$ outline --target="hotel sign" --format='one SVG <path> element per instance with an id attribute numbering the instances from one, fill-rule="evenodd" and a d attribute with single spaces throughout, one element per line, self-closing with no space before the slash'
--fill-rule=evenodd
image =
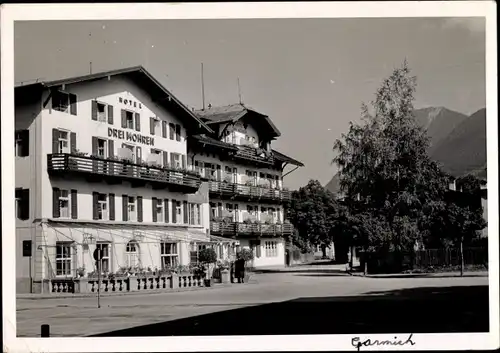
<path id="1" fill-rule="evenodd" d="M 151 146 L 154 146 L 154 138 L 137 133 L 117 129 L 113 128 L 108 128 L 108 137 L 112 137 L 117 138 L 122 140 L 126 140 L 131 142 L 135 142 Z"/>

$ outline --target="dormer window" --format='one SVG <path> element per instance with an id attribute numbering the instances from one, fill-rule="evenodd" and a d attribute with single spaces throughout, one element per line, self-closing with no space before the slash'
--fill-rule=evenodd
<path id="1" fill-rule="evenodd" d="M 72 115 L 77 115 L 77 95 L 57 90 L 52 92 L 52 108 L 57 111 L 69 113 Z"/>

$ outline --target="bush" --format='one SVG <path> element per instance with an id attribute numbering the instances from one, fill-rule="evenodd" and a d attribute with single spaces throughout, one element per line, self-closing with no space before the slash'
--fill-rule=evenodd
<path id="1" fill-rule="evenodd" d="M 207 248 L 200 250 L 198 254 L 198 258 L 201 263 L 216 263 L 217 261 L 217 256 L 215 250 L 211 248 Z"/>
<path id="2" fill-rule="evenodd" d="M 250 249 L 244 248 L 238 253 L 245 262 L 253 260 L 254 256 L 253 251 Z"/>

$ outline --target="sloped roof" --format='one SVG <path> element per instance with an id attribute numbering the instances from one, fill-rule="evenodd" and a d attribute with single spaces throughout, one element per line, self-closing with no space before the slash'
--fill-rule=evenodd
<path id="1" fill-rule="evenodd" d="M 152 97 L 154 101 L 171 109 L 177 108 L 177 111 L 183 113 L 193 121 L 209 133 L 215 132 L 209 127 L 191 110 L 180 101 L 158 81 L 142 66 L 136 66 L 134 67 L 124 68 L 86 75 L 50 81 L 42 81 L 25 85 L 19 85 L 15 86 L 16 91 L 19 90 L 31 89 L 37 86 L 50 88 L 60 86 L 103 79 L 108 77 L 120 75 L 126 75 L 132 78 L 137 84 L 145 86 L 147 91 Z"/>
<path id="2" fill-rule="evenodd" d="M 250 115 L 257 119 L 262 119 L 271 130 L 271 134 L 273 137 L 277 137 L 281 136 L 281 132 L 277 128 L 268 116 L 261 113 L 249 107 L 247 107 L 243 104 L 238 103 L 225 106 L 211 107 L 204 110 L 197 110 L 196 113 L 207 125 L 214 125 L 226 122 L 236 122 L 245 116 Z"/>
<path id="3" fill-rule="evenodd" d="M 203 143 L 215 146 L 232 150 L 237 150 L 239 149 L 235 146 L 231 144 L 224 142 L 203 134 L 200 134 L 191 136 L 194 139 L 202 143 Z"/>
<path id="4" fill-rule="evenodd" d="M 304 167 L 304 164 L 301 162 L 297 160 L 287 156 L 284 154 L 273 149 L 272 148 L 273 155 L 274 153 L 274 158 L 280 161 L 295 165 L 299 167 Z"/>

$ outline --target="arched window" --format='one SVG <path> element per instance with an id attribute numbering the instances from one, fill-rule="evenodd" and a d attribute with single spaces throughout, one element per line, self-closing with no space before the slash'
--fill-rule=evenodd
<path id="1" fill-rule="evenodd" d="M 126 248 L 126 256 L 127 266 L 129 267 L 133 267 L 138 266 L 140 262 L 139 253 L 139 246 L 137 242 L 133 240 L 127 243 Z"/>

